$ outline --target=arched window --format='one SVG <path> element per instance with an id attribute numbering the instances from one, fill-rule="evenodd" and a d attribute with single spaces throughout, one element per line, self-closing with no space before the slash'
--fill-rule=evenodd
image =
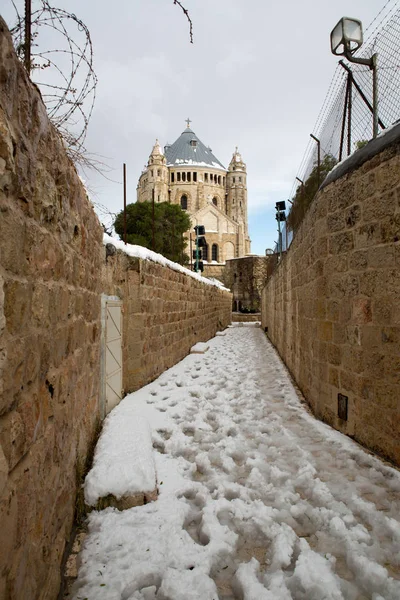
<path id="1" fill-rule="evenodd" d="M 216 197 L 215 197 L 212 199 L 212 203 L 216 206 L 218 206 L 218 201 Z"/>
<path id="2" fill-rule="evenodd" d="M 177 181 L 180 182 L 181 180 L 181 173 L 179 172 L 177 172 Z"/>
<path id="3" fill-rule="evenodd" d="M 212 261 L 214 261 L 218 262 L 218 246 L 217 244 L 213 244 L 212 247 Z"/>
<path id="4" fill-rule="evenodd" d="M 221 185 L 221 176 L 218 176 L 218 185 Z"/>
<path id="5" fill-rule="evenodd" d="M 182 174 L 182 181 L 185 182 L 186 180 L 186 174 L 184 171 Z"/>
<path id="6" fill-rule="evenodd" d="M 187 210 L 188 203 L 187 196 L 182 194 L 180 202 L 182 210 Z"/>
<path id="7" fill-rule="evenodd" d="M 208 261 L 209 248 L 207 243 L 202 249 L 202 258 L 204 261 Z"/>

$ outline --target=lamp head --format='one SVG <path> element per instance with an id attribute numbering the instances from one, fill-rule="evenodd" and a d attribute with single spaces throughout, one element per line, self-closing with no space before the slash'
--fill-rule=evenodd
<path id="1" fill-rule="evenodd" d="M 360 20 L 346 17 L 342 17 L 339 21 L 330 34 L 331 48 L 332 53 L 336 55 L 341 55 L 352 54 L 357 51 L 363 42 L 362 24 Z"/>

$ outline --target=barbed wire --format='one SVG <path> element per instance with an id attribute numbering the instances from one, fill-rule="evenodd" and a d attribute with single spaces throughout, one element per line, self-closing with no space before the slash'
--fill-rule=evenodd
<path id="1" fill-rule="evenodd" d="M 40 0 L 40 7 L 31 13 L 31 62 L 30 67 L 32 80 L 38 85 L 50 119 L 65 142 L 67 152 L 75 163 L 82 163 L 86 166 L 93 166 L 84 146 L 86 136 L 95 101 L 97 80 L 93 65 L 93 46 L 88 28 L 76 15 L 50 5 L 48 0 Z M 10 31 L 17 54 L 22 61 L 25 54 L 25 24 L 13 0 L 11 0 L 17 15 L 16 24 Z M 38 45 L 38 34 L 48 30 L 50 34 L 47 38 L 47 44 L 51 39 L 52 47 L 45 49 Z"/>

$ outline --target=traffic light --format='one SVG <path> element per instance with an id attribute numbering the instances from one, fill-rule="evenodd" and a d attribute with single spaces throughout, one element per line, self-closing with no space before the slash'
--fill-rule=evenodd
<path id="1" fill-rule="evenodd" d="M 286 204 L 285 201 L 280 201 L 275 204 L 276 211 L 276 218 L 277 222 L 286 221 L 286 216 L 285 212 L 286 208 Z"/>
<path id="2" fill-rule="evenodd" d="M 202 272 L 204 268 L 203 263 L 200 259 L 202 258 L 202 251 L 199 249 L 207 246 L 205 236 L 205 225 L 196 225 L 194 228 L 196 235 L 196 247 L 193 253 L 193 258 L 195 261 L 194 265 L 194 269 L 196 272 L 200 271 Z"/>

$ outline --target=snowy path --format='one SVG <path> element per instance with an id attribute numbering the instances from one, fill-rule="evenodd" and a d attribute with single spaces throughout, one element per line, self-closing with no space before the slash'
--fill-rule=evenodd
<path id="1" fill-rule="evenodd" d="M 258 327 L 232 327 L 210 341 L 210 350 L 203 355 L 191 355 L 143 389 L 127 397 L 116 410 L 135 404 L 135 412 L 148 418 L 152 426 L 160 495 L 156 502 L 122 512 L 111 509 L 92 514 L 74 598 L 93 600 L 212 600 L 244 599 L 249 600 L 400 600 L 400 474 L 368 454 L 346 437 L 315 420 L 300 403 L 280 360 Z"/>

